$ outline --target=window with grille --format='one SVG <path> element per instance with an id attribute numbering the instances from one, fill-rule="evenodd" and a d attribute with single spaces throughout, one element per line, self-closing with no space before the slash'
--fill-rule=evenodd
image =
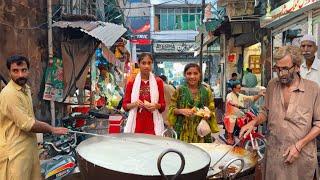
<path id="1" fill-rule="evenodd" d="M 184 8 L 166 8 L 156 9 L 156 15 L 159 19 L 159 26 L 161 31 L 166 30 L 197 30 L 201 23 L 201 8 L 199 7 L 188 7 Z"/>

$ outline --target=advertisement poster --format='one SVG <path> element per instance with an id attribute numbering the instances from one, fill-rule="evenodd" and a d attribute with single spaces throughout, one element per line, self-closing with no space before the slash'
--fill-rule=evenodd
<path id="1" fill-rule="evenodd" d="M 54 57 L 49 64 L 46 70 L 46 76 L 45 74 L 46 79 L 45 88 L 43 98 L 45 100 L 54 100 L 52 101 L 62 102 L 63 98 L 64 83 L 63 82 L 63 66 L 62 59 L 55 57 Z"/>
<path id="2" fill-rule="evenodd" d="M 136 48 L 138 53 L 141 52 L 151 52 L 151 48 L 150 29 L 150 17 L 148 16 L 142 16 L 140 17 L 128 17 L 127 24 L 131 33 L 131 38 L 130 42 L 136 44 Z"/>

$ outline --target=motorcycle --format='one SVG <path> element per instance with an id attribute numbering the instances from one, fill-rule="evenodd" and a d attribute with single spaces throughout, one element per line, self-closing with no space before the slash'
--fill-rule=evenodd
<path id="1" fill-rule="evenodd" d="M 76 134 L 68 134 L 58 138 L 56 137 L 52 137 L 51 140 L 50 137 L 45 138 L 50 140 L 48 141 L 44 141 L 43 146 L 44 151 L 40 154 L 40 158 L 42 154 L 42 158 L 43 157 L 45 153 L 47 157 L 51 157 L 50 159 L 44 160 L 41 161 L 41 173 L 45 180 L 46 179 L 59 179 L 68 175 L 71 174 L 75 173 L 76 171 L 77 164 L 75 156 L 75 148 L 77 144 L 77 139 Z"/>
<path id="2" fill-rule="evenodd" d="M 77 166 L 76 161 L 74 157 L 69 155 L 59 155 L 50 159 L 41 165 L 41 173 L 45 179 L 51 180 L 52 179 L 59 179 L 68 175 L 71 174 L 75 173 L 75 170 Z"/>
<path id="3" fill-rule="evenodd" d="M 258 133 L 257 127 L 251 131 L 249 135 L 245 138 L 239 139 L 240 142 L 239 145 L 240 146 L 247 150 L 256 150 L 257 153 L 259 157 L 259 161 L 263 159 L 266 148 L 266 140 L 263 134 L 259 132 Z M 254 119 L 257 116 L 258 112 L 254 107 L 249 108 L 237 107 L 239 108 L 238 117 L 235 124 L 233 135 L 238 138 L 241 128 L 244 126 Z M 226 142 L 226 134 L 225 133 L 219 135 L 220 139 Z"/>
<path id="4" fill-rule="evenodd" d="M 255 130 L 254 128 L 247 137 L 240 139 L 240 146 L 247 150 L 256 150 L 259 157 L 258 161 L 259 160 L 263 159 L 266 148 L 266 140 L 263 134 L 258 131 L 256 126 Z M 251 108 L 248 109 L 244 108 L 241 109 L 242 114 L 243 115 L 238 118 L 237 119 L 235 128 L 234 133 L 235 136 L 239 136 L 240 131 L 242 127 L 249 123 L 251 121 L 256 117 L 258 113 L 255 109 L 251 107 Z"/>

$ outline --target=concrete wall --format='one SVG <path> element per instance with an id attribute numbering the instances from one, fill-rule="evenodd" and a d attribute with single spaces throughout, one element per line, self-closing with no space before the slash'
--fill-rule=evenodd
<path id="1" fill-rule="evenodd" d="M 29 83 L 32 89 L 32 94 L 36 116 L 40 119 L 48 119 L 50 116 L 47 103 L 42 100 L 42 93 L 40 93 L 43 88 L 42 82 L 43 78 L 43 74 L 48 55 L 47 54 L 47 8 L 46 1 L 36 1 L 28 0 L 12 1 L 0 0 L 0 69 L 0 73 L 8 80 L 8 72 L 4 62 L 10 55 L 18 54 L 26 56 L 31 60 L 31 70 Z"/>
<path id="2" fill-rule="evenodd" d="M 234 39 L 233 37 L 228 40 L 227 39 L 226 50 L 226 55 L 225 53 L 226 61 L 226 72 L 225 77 L 226 75 L 226 80 L 229 80 L 231 77 L 232 73 L 237 73 L 238 75 L 238 79 L 242 78 L 241 77 L 241 75 L 238 71 L 238 63 L 239 57 L 242 53 L 242 48 L 240 47 L 235 47 L 234 44 Z M 228 56 L 231 54 L 235 54 L 236 56 L 235 61 L 232 62 L 228 61 Z"/>

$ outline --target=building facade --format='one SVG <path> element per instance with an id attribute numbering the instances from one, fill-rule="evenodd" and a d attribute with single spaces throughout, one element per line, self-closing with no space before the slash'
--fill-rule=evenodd
<path id="1" fill-rule="evenodd" d="M 266 28 L 269 32 L 267 36 L 264 37 L 265 41 L 270 42 L 266 48 L 262 53 L 267 55 L 269 57 L 268 61 L 270 61 L 272 66 L 274 63 L 272 60 L 272 54 L 273 50 L 281 46 L 288 45 L 293 45 L 300 46 L 300 39 L 303 35 L 307 34 L 311 34 L 315 37 L 317 41 L 317 45 L 319 46 L 320 42 L 320 0 L 300 0 L 296 1 L 290 0 L 273 8 L 273 9 L 264 16 L 260 18 L 260 24 L 261 28 Z M 320 57 L 320 49 L 318 48 L 318 57 Z M 275 74 L 270 71 L 270 73 L 274 78 Z"/>
<path id="2" fill-rule="evenodd" d="M 198 33 L 197 30 L 201 24 L 201 1 L 196 4 L 175 1 L 171 3 L 155 3 L 151 4 L 151 29 L 152 49 L 155 59 L 155 70 L 157 74 L 163 74 L 167 76 L 169 81 L 170 81 L 175 85 L 180 85 L 183 81 L 183 69 L 186 64 L 192 62 L 198 63 L 199 59 L 194 57 L 194 51 L 198 46 L 195 42 L 195 38 Z"/>

